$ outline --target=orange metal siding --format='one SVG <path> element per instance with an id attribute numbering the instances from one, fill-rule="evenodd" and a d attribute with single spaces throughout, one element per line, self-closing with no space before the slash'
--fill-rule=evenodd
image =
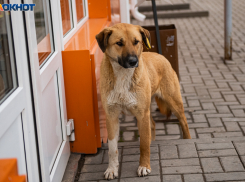
<path id="1" fill-rule="evenodd" d="M 0 159 L 0 182 L 26 182 L 26 176 L 24 175 L 18 176 L 17 159 Z"/>

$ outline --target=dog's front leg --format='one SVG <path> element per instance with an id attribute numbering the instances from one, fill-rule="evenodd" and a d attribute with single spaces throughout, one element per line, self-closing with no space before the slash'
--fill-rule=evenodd
<path id="1" fill-rule="evenodd" d="M 117 177 L 118 177 L 118 169 L 119 165 L 118 158 L 118 143 L 119 127 L 118 118 L 118 114 L 112 113 L 114 114 L 108 114 L 106 117 L 106 123 L 108 134 L 108 145 L 109 149 L 108 153 L 109 159 L 109 165 L 107 169 L 104 174 L 105 175 L 105 179 L 113 179 Z"/>
<path id="2" fill-rule="evenodd" d="M 137 172 L 138 174 L 138 176 L 144 176 L 148 175 L 151 171 L 150 162 L 150 149 L 151 137 L 151 133 L 150 114 L 150 110 L 148 110 L 143 114 L 143 118 L 142 116 L 136 116 L 138 121 L 138 125 L 140 137 L 140 164 Z"/>

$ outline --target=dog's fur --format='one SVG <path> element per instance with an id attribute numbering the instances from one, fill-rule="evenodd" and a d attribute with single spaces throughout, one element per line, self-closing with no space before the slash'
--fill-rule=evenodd
<path id="1" fill-rule="evenodd" d="M 183 138 L 187 139 L 191 138 L 189 131 L 188 126 L 184 112 L 183 104 L 178 79 L 168 60 L 160 54 L 147 52 L 142 52 L 144 44 L 148 47 L 147 38 L 150 42 L 150 34 L 147 30 L 135 25 L 121 23 L 105 29 L 100 32 L 96 37 L 98 43 L 104 55 L 101 65 L 100 84 L 100 88 L 102 104 L 106 114 L 106 122 L 108 134 L 109 158 L 109 166 L 105 173 L 105 179 L 112 179 L 118 176 L 118 150 L 117 145 L 119 130 L 119 125 L 118 118 L 120 113 L 131 113 L 136 117 L 140 136 L 140 164 L 137 172 L 139 176 L 143 176 L 147 175 L 151 172 L 150 161 L 150 141 L 155 139 L 155 124 L 150 113 L 151 96 L 155 96 L 160 112 L 168 117 L 173 113 L 177 116 L 183 131 Z M 128 60 L 131 56 L 137 57 L 138 64 L 129 68 L 125 68 Z"/>

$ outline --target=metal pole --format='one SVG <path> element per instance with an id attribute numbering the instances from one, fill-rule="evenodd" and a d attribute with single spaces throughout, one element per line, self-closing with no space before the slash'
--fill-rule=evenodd
<path id="1" fill-rule="evenodd" d="M 224 0 L 225 2 L 225 13 L 224 11 L 225 18 L 224 16 L 225 20 L 225 46 L 224 44 L 225 50 L 225 61 L 228 60 L 232 60 L 232 0 Z"/>
<path id="2" fill-rule="evenodd" d="M 158 53 L 161 54 L 162 54 L 161 42 L 160 37 L 158 22 L 157 13 L 155 0 L 152 0 L 152 9 L 154 18 L 156 33 L 157 41 L 158 49 Z"/>

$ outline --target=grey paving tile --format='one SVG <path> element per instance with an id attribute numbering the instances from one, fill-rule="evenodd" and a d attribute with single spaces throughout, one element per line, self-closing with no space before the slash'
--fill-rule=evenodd
<path id="1" fill-rule="evenodd" d="M 100 180 L 104 180 L 104 172 L 98 172 L 94 173 L 82 173 L 80 176 L 78 181 L 80 182 L 81 181 L 90 181 L 95 180 L 93 181 Z"/>
<path id="2" fill-rule="evenodd" d="M 221 162 L 225 170 L 225 172 L 232 172 L 245 171 L 243 166 L 238 156 L 230 156 L 228 157 L 220 157 Z"/>
<path id="3" fill-rule="evenodd" d="M 234 142 L 234 144 L 240 156 L 241 155 L 245 155 L 245 142 Z"/>
<path id="4" fill-rule="evenodd" d="M 180 134 L 180 132 L 179 125 L 177 124 L 168 124 L 166 125 L 167 131 L 167 133 L 170 134 Z"/>
<path id="5" fill-rule="evenodd" d="M 198 138 L 203 138 L 201 139 L 206 138 L 212 138 L 212 137 L 211 133 L 206 133 L 204 134 L 198 134 Z"/>
<path id="6" fill-rule="evenodd" d="M 125 141 L 129 141 L 133 140 L 135 136 L 135 132 L 131 131 L 130 132 L 128 128 L 126 129 L 129 131 L 124 131 L 123 134 L 123 140 Z"/>
<path id="7" fill-rule="evenodd" d="M 173 145 L 169 146 L 160 146 L 160 149 L 161 159 L 169 159 L 178 158 L 177 147 Z"/>
<path id="8" fill-rule="evenodd" d="M 162 136 L 156 136 L 155 140 L 156 138 L 156 141 L 165 140 L 171 140 L 180 139 L 181 138 L 180 135 L 166 135 Z"/>
<path id="9" fill-rule="evenodd" d="M 233 149 L 234 147 L 232 143 L 230 142 L 228 143 L 215 143 L 201 144 L 197 144 L 197 150 L 205 150 L 220 149 Z"/>
<path id="10" fill-rule="evenodd" d="M 207 122 L 205 115 L 193 115 L 194 122 L 196 123 L 201 122 L 201 123 L 206 122 Z"/>
<path id="11" fill-rule="evenodd" d="M 235 131 L 241 131 L 241 130 L 237 122 L 226 122 L 224 123 L 227 131 L 232 131 L 230 132 Z"/>
<path id="12" fill-rule="evenodd" d="M 204 182 L 204 179 L 202 174 L 184 174 L 184 181 L 187 182 Z"/>
<path id="13" fill-rule="evenodd" d="M 227 149 L 223 150 L 210 150 L 198 151 L 199 156 L 202 157 L 212 157 L 227 156 L 236 156 L 237 154 L 235 149 Z"/>
<path id="14" fill-rule="evenodd" d="M 214 104 L 212 103 L 203 103 L 202 106 L 204 110 L 215 110 Z"/>
<path id="15" fill-rule="evenodd" d="M 230 113 L 231 113 L 231 112 L 228 106 L 216 106 L 216 107 L 218 111 L 218 113 L 227 113 L 225 114 Z"/>
<path id="16" fill-rule="evenodd" d="M 155 122 L 155 125 L 156 129 L 165 129 L 163 122 Z"/>
<path id="17" fill-rule="evenodd" d="M 204 174 L 205 178 L 206 178 L 207 182 L 221 181 L 225 181 L 240 180 L 245 180 L 245 173 L 243 172 L 234 172 L 232 173 L 220 173 L 208 174 Z"/>
<path id="18" fill-rule="evenodd" d="M 238 121 L 242 122 L 245 122 L 245 118 L 240 118 L 234 117 L 232 118 L 222 118 L 223 122 L 240 122 Z"/>
<path id="19" fill-rule="evenodd" d="M 183 145 L 178 145 L 179 154 L 180 158 L 189 158 L 198 157 L 195 145 L 193 144 L 187 144 Z"/>
<path id="20" fill-rule="evenodd" d="M 200 166 L 184 166 L 186 167 L 181 166 L 179 167 L 163 167 L 162 169 L 162 173 L 165 174 L 189 174 L 202 173 L 202 170 Z"/>
<path id="21" fill-rule="evenodd" d="M 244 167 L 245 165 L 245 156 L 241 156 L 241 160 L 242 160 Z"/>
<path id="22" fill-rule="evenodd" d="M 155 133 L 157 135 L 165 135 L 166 134 L 165 130 L 156 130 Z"/>
<path id="23" fill-rule="evenodd" d="M 116 182 L 120 181 L 116 178 L 117 179 L 110 180 L 110 182 Z M 108 182 L 108 180 L 99 180 L 99 182 Z M 98 181 L 94 181 L 92 182 L 96 182 Z M 90 182 L 91 182 L 91 181 L 90 180 Z"/>
<path id="24" fill-rule="evenodd" d="M 206 123 L 191 123 L 187 125 L 190 127 L 188 128 L 204 128 L 208 127 L 208 124 Z"/>
<path id="25" fill-rule="evenodd" d="M 203 169 L 204 173 L 212 173 L 219 172 L 223 172 L 223 170 L 221 166 L 218 158 L 201 158 L 201 160 L 200 158 Z"/>
<path id="26" fill-rule="evenodd" d="M 165 160 L 161 160 L 161 163 L 162 167 L 169 167 L 173 166 L 171 167 L 178 166 L 199 166 L 200 164 L 199 159 L 197 158 L 190 158 L 186 159 L 175 159 Z"/>
<path id="27" fill-rule="evenodd" d="M 91 172 L 89 173 L 100 172 L 105 172 L 108 166 L 108 164 L 99 164 L 97 165 L 84 165 L 82 168 L 81 172 L 84 173 Z"/>
<path id="28" fill-rule="evenodd" d="M 219 126 L 223 127 L 223 125 L 221 121 L 221 118 L 208 118 L 208 121 L 211 127 L 221 127 Z"/>
<path id="29" fill-rule="evenodd" d="M 91 155 L 87 155 L 85 156 L 85 160 L 84 164 L 101 164 L 102 163 L 102 159 L 104 152 L 104 150 L 98 150 L 100 151 L 96 154 Z"/>
<path id="30" fill-rule="evenodd" d="M 243 133 L 241 132 L 224 132 L 220 133 L 213 133 L 214 137 L 217 138 L 224 138 L 227 137 L 225 138 L 234 137 L 238 137 L 243 136 Z"/>
<path id="31" fill-rule="evenodd" d="M 143 181 L 150 182 L 161 182 L 160 176 L 144 176 L 146 177 L 142 177 L 128 178 L 124 178 L 120 179 L 120 182 L 139 182 Z"/>
<path id="32" fill-rule="evenodd" d="M 208 128 L 198 128 L 196 129 L 197 133 L 210 133 L 221 132 L 225 132 L 225 128 L 223 127 L 211 127 L 213 128 L 210 127 Z"/>
<path id="33" fill-rule="evenodd" d="M 181 175 L 163 175 L 163 182 L 182 182 L 182 180 Z"/>
<path id="34" fill-rule="evenodd" d="M 207 118 L 214 118 L 227 117 L 233 117 L 233 114 L 207 114 L 207 116 L 206 114 Z M 217 104 L 216 103 L 216 105 L 217 105 Z"/>

